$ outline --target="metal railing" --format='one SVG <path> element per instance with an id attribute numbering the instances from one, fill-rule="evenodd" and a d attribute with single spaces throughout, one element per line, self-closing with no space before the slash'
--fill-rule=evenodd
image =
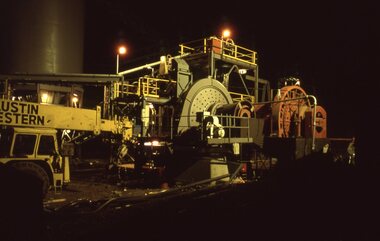
<path id="1" fill-rule="evenodd" d="M 163 79 L 148 77 L 140 77 L 137 82 L 136 82 L 132 84 L 128 83 L 124 83 L 118 82 L 114 84 L 114 98 L 121 97 L 119 96 L 126 95 L 130 95 L 145 96 L 149 97 L 158 98 L 160 97 L 159 92 L 160 86 L 161 84 L 176 83 L 176 81 L 171 80 Z"/>
<path id="2" fill-rule="evenodd" d="M 223 40 L 225 39 L 220 39 L 216 37 L 212 37 L 185 43 L 179 45 L 180 49 L 180 55 L 192 54 L 201 53 L 207 53 L 211 51 L 217 54 L 221 54 L 224 57 L 232 59 L 249 64 L 256 65 L 257 52 L 240 46 L 235 44 L 231 39 Z"/>
<path id="3" fill-rule="evenodd" d="M 255 97 L 254 96 L 240 93 L 234 92 L 229 91 L 229 92 L 231 96 L 233 101 L 235 102 L 244 101 L 242 100 L 247 100 L 251 102 L 252 103 L 256 102 L 255 101 Z"/>

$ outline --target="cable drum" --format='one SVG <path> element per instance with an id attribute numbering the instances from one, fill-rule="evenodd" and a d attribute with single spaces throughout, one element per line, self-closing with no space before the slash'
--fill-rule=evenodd
<path id="1" fill-rule="evenodd" d="M 240 137 L 242 129 L 238 127 L 248 127 L 248 118 L 252 117 L 253 104 L 248 101 L 241 101 L 236 103 L 223 105 L 216 109 L 215 115 L 220 116 L 227 116 L 221 118 L 221 125 L 225 127 L 229 137 Z"/>
<path id="2" fill-rule="evenodd" d="M 279 137 L 299 137 L 301 134 L 301 124 L 300 126 L 302 115 L 301 110 L 311 107 L 306 98 L 307 94 L 301 87 L 293 85 L 295 86 L 286 86 L 281 89 L 279 95 L 274 98 L 275 101 L 282 101 L 272 104 L 272 135 Z"/>
<path id="3" fill-rule="evenodd" d="M 251 102 L 247 101 L 241 101 L 236 103 L 220 106 L 215 110 L 215 114 L 217 115 L 226 114 L 237 117 L 244 117 L 251 118 L 252 114 L 253 107 Z"/>
<path id="4" fill-rule="evenodd" d="M 225 87 L 217 80 L 210 78 L 205 78 L 197 81 L 190 87 L 188 92 L 184 94 L 184 100 L 180 118 L 178 126 L 178 133 L 181 133 L 192 127 L 198 126 L 199 124 L 196 120 L 196 112 L 210 111 L 213 107 L 218 106 L 222 106 L 233 103 L 232 99 L 229 93 Z"/>
<path id="5" fill-rule="evenodd" d="M 324 108 L 320 106 L 316 106 L 316 118 L 315 122 L 316 124 L 316 128 L 315 137 L 318 138 L 326 138 L 327 136 L 327 114 Z"/>

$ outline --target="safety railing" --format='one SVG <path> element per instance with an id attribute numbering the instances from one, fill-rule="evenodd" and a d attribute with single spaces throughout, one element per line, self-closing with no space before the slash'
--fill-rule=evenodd
<path id="1" fill-rule="evenodd" d="M 250 124 L 249 117 L 242 117 L 230 115 L 229 114 L 223 115 L 224 114 L 220 115 L 214 115 L 219 118 L 220 123 L 226 131 L 225 139 L 226 138 L 244 138 L 248 141 L 252 140 L 252 136 L 250 134 L 251 127 Z"/>
<path id="2" fill-rule="evenodd" d="M 223 114 L 219 115 L 212 115 L 218 118 L 219 123 L 224 130 L 226 134 L 222 137 L 217 137 L 205 138 L 207 131 L 207 123 L 202 121 L 203 122 L 196 122 L 197 115 L 185 115 L 181 117 L 193 120 L 184 125 L 175 125 L 174 117 L 172 116 L 170 121 L 162 119 L 163 117 L 156 116 L 154 117 L 141 117 L 141 121 L 144 123 L 150 123 L 142 127 L 143 129 L 142 133 L 149 134 L 149 136 L 154 137 L 161 136 L 157 133 L 160 133 L 165 136 L 165 135 L 173 137 L 175 134 L 175 129 L 182 129 L 199 128 L 200 126 L 199 138 L 212 142 L 211 139 L 214 139 L 214 142 L 218 142 L 229 143 L 247 143 L 253 141 L 252 126 L 251 118 L 247 117 L 243 117 L 235 116 L 228 114 Z M 161 128 L 161 131 L 158 130 Z M 161 125 L 158 123 L 162 123 Z M 217 126 L 214 128 L 218 128 Z"/>
<path id="3" fill-rule="evenodd" d="M 114 84 L 114 97 L 116 98 L 121 96 L 122 95 L 130 95 L 145 96 L 149 97 L 158 98 L 160 97 L 159 93 L 160 85 L 162 84 L 175 83 L 176 81 L 169 80 L 165 79 L 161 79 L 148 77 L 140 77 L 137 81 L 131 84 L 129 83 L 123 83 L 119 82 Z"/>
<path id="4" fill-rule="evenodd" d="M 159 87 L 158 86 L 159 79 L 151 78 L 140 78 L 139 80 L 139 84 L 141 88 L 141 94 L 144 96 L 154 97 L 158 98 L 159 97 L 158 92 Z"/>
<path id="5" fill-rule="evenodd" d="M 217 54 L 221 54 L 224 57 L 232 59 L 246 63 L 256 65 L 257 52 L 240 46 L 235 44 L 232 39 L 220 39 L 216 37 L 211 37 L 186 43 L 179 45 L 180 49 L 180 54 L 183 55 L 201 53 L 207 53 L 211 51 Z"/>
<path id="6" fill-rule="evenodd" d="M 229 92 L 231 96 L 233 101 L 235 102 L 244 101 L 242 100 L 247 100 L 251 102 L 252 103 L 256 102 L 255 101 L 255 97 L 254 96 L 240 93 L 234 92 L 229 91 Z"/>

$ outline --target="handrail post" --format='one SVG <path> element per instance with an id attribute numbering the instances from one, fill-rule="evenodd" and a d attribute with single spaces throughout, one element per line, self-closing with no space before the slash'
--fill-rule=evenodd
<path id="1" fill-rule="evenodd" d="M 316 115 L 317 101 L 316 97 L 312 95 L 307 95 L 306 98 L 312 98 L 314 103 L 312 104 L 314 104 L 313 113 L 313 124 L 312 122 L 313 127 L 312 142 L 312 151 L 315 151 L 315 142 L 316 126 Z"/>

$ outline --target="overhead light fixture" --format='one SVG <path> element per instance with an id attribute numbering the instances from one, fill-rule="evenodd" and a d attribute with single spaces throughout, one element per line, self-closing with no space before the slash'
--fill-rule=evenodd
<path id="1" fill-rule="evenodd" d="M 44 92 L 42 93 L 41 94 L 41 103 L 45 103 L 44 104 L 48 103 L 49 96 L 48 93 Z"/>
<path id="2" fill-rule="evenodd" d="M 242 75 L 247 74 L 247 69 L 239 69 L 238 72 L 241 76 Z"/>
<path id="3" fill-rule="evenodd" d="M 228 29 L 224 29 L 226 30 L 223 30 L 222 34 L 222 38 L 226 38 L 225 39 L 230 37 L 231 35 L 231 31 Z"/>

